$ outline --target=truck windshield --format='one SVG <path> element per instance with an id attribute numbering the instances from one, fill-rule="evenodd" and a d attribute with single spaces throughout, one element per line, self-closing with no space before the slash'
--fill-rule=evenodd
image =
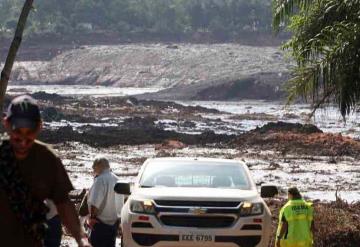
<path id="1" fill-rule="evenodd" d="M 200 187 L 217 188 L 240 189 L 250 189 L 250 185 L 249 180 L 243 166 L 240 164 L 210 164 L 202 163 L 198 164 L 190 163 L 171 164 L 163 162 L 150 163 L 146 166 L 141 178 L 140 183 L 140 187 Z"/>

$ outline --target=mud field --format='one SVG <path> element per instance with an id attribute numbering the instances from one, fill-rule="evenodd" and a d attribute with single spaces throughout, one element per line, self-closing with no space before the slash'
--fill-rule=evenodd
<path id="1" fill-rule="evenodd" d="M 148 158 L 155 157 L 174 156 L 228 158 L 243 161 L 249 166 L 257 184 L 270 183 L 276 184 L 284 188 L 295 185 L 304 191 L 305 196 L 315 201 L 319 226 L 316 234 L 317 246 L 353 246 L 359 238 L 359 205 L 354 203 L 360 199 L 360 163 L 358 159 L 360 152 L 360 143 L 357 139 L 357 117 L 351 116 L 348 120 L 348 125 L 344 125 L 341 119 L 331 114 L 317 115 L 317 121 L 307 119 L 309 107 L 302 104 L 286 110 L 275 103 L 257 102 L 230 103 L 226 102 L 176 102 L 148 100 L 141 100 L 131 96 L 94 97 L 87 95 L 64 95 L 38 92 L 32 94 L 40 103 L 44 120 L 44 130 L 39 139 L 52 144 L 61 157 L 76 189 L 88 188 L 92 182 L 91 167 L 93 159 L 100 154 L 109 158 L 113 171 L 124 181 L 133 181 L 142 163 Z M 269 202 L 274 215 L 274 229 L 279 207 L 284 203 L 280 198 Z M 326 222 L 347 222 L 346 227 L 328 228 L 326 223 Z M 64 237 L 63 246 L 75 246 L 70 238 Z M 14 95 L 24 92 L 12 91 L 12 95 L 8 97 L 8 102 Z M 337 201 L 329 204 L 324 201 Z"/>
<path id="2" fill-rule="evenodd" d="M 288 72 L 292 65 L 279 48 L 262 46 L 260 47 L 235 44 L 187 44 L 183 43 L 173 44 L 148 44 L 96 45 L 71 46 L 54 53 L 51 48 L 51 44 L 45 44 L 43 50 L 48 50 L 53 55 L 48 60 L 46 55 L 43 59 L 36 58 L 37 53 L 43 54 L 40 48 L 33 50 L 27 47 L 28 54 L 21 54 L 13 69 L 12 76 L 12 83 L 19 85 L 28 84 L 41 85 L 46 84 L 100 86 L 147 88 L 151 90 L 141 98 L 169 100 L 179 99 L 186 100 L 273 99 L 284 97 L 283 83 L 288 79 Z M 59 49 L 55 44 L 53 50 Z"/>
<path id="3" fill-rule="evenodd" d="M 41 140 L 52 144 L 61 156 L 77 189 L 87 188 L 91 183 L 91 161 L 98 155 L 103 155 L 109 158 L 116 173 L 125 180 L 133 180 L 140 166 L 146 158 L 166 156 L 216 157 L 242 160 L 247 163 L 254 175 L 257 184 L 274 183 L 284 187 L 297 184 L 310 198 L 335 200 L 335 191 L 347 191 L 342 195 L 350 202 L 360 199 L 360 163 L 358 159 L 360 152 L 360 144 L 356 136 L 356 126 L 341 127 L 341 123 L 329 129 L 323 118 L 319 123 L 320 129 L 311 123 L 305 124 L 307 110 L 289 110 L 280 114 L 279 110 L 273 109 L 279 114 L 274 114 L 270 111 L 258 112 L 248 107 L 246 111 L 226 111 L 219 106 L 212 108 L 205 104 L 203 106 L 193 103 L 141 100 L 131 97 L 109 97 L 69 96 L 39 92 L 32 95 L 40 101 L 44 123 L 44 129 L 40 137 Z M 357 120 L 349 118 L 350 123 Z M 306 109 L 299 105 L 298 109 Z M 254 105 L 254 109 L 260 108 Z"/>

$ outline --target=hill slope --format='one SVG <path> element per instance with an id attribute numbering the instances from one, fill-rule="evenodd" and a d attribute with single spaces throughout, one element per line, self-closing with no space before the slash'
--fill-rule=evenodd
<path id="1" fill-rule="evenodd" d="M 278 49 L 273 47 L 255 47 L 232 44 L 195 45 L 186 44 L 176 45 L 151 44 L 150 45 L 85 46 L 65 52 L 46 62 L 22 62 L 18 63 L 13 75 L 13 82 L 32 83 L 69 84 L 104 85 L 119 87 L 143 87 L 162 88 L 167 90 L 160 93 L 155 97 L 174 98 L 210 99 L 242 98 L 248 96 L 253 99 L 260 96 L 251 94 L 261 88 L 260 98 L 266 98 L 267 94 L 278 96 L 279 86 L 286 80 L 289 64 Z"/>

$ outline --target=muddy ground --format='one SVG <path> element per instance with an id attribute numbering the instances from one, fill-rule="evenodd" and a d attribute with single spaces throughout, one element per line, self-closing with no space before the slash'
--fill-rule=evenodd
<path id="1" fill-rule="evenodd" d="M 301 113 L 288 115 L 280 119 L 274 115 L 263 113 L 232 114 L 199 106 L 188 106 L 172 102 L 138 100 L 132 97 L 73 97 L 41 92 L 32 95 L 41 103 L 44 126 L 40 139 L 53 145 L 60 154 L 77 188 L 82 189 L 91 185 L 91 162 L 98 155 L 107 156 L 114 165 L 113 169 L 123 178 L 129 180 L 133 179 L 144 160 L 152 157 L 177 156 L 227 158 L 245 161 L 253 173 L 257 184 L 274 183 L 282 186 L 297 185 L 313 198 L 330 199 L 334 197 L 334 191 L 338 190 L 347 191 L 347 199 L 351 201 L 360 199 L 360 163 L 358 159 L 360 152 L 359 140 L 337 134 L 325 133 L 313 125 L 306 125 L 290 122 L 301 118 Z M 245 122 L 260 123 L 271 121 L 262 127 L 248 131 Z"/>
<path id="2" fill-rule="evenodd" d="M 210 144 L 225 148 L 235 148 L 241 150 L 247 150 L 251 149 L 260 151 L 269 150 L 279 152 L 283 154 L 339 157 L 343 156 L 358 157 L 360 153 L 360 141 L 338 134 L 325 133 L 313 124 L 292 123 L 279 121 L 270 115 L 262 114 L 243 114 L 233 115 L 229 118 L 235 120 L 268 120 L 273 121 L 259 128 L 246 132 L 241 131 L 218 134 L 211 127 L 216 125 L 218 129 L 222 126 L 225 131 L 229 124 L 221 118 L 210 118 L 205 116 L 221 114 L 220 111 L 199 106 L 185 106 L 174 102 L 147 100 L 139 100 L 133 97 L 94 98 L 90 97 L 74 98 L 40 92 L 32 95 L 41 102 L 42 112 L 45 123 L 45 128 L 40 137 L 43 141 L 55 144 L 67 142 L 77 142 L 94 147 L 110 147 L 118 145 L 133 145 L 160 144 L 170 140 L 178 141 L 186 145 L 203 145 Z M 199 126 L 199 122 L 209 127 L 202 130 Z M 174 130 L 167 130 L 170 124 Z M 288 116 L 292 119 L 297 116 Z"/>
<path id="3" fill-rule="evenodd" d="M 37 35 L 31 34 L 25 36 L 21 45 L 21 48 L 18 53 L 17 60 L 24 61 L 42 61 L 49 60 L 66 51 L 78 48 L 82 46 L 89 45 L 95 46 L 108 45 L 137 44 L 146 44 L 163 43 L 167 44 L 171 47 L 175 47 L 173 44 L 187 43 L 198 44 L 209 44 L 224 43 L 224 40 L 219 40 L 206 34 L 196 33 L 190 36 L 181 36 L 153 34 L 127 34 L 127 35 L 110 32 L 98 32 L 94 31 L 89 33 L 61 35 L 51 34 L 45 34 Z M 225 43 L 235 43 L 240 45 L 259 46 L 257 47 L 268 46 L 278 46 L 280 45 L 289 38 L 289 34 L 283 33 L 275 36 L 271 33 L 251 32 L 245 32 L 236 40 L 229 40 Z M 9 48 L 13 37 L 1 37 L 0 42 L 2 45 L 0 49 L 0 57 L 2 58 L 6 57 Z"/>
<path id="4" fill-rule="evenodd" d="M 277 122 L 275 123 L 270 123 L 264 126 L 238 136 L 233 143 L 236 147 L 245 149 L 250 148 L 254 148 L 260 150 L 275 150 L 280 152 L 283 154 L 297 154 L 313 156 L 330 156 L 334 157 L 345 156 L 358 157 L 360 153 L 360 142 L 349 137 L 343 136 L 340 134 L 336 134 L 324 133 L 314 125 L 291 124 L 282 122 Z"/>
<path id="5" fill-rule="evenodd" d="M 41 92 L 33 95 L 40 103 L 44 120 L 44 130 L 41 136 L 42 140 L 51 143 L 62 159 L 76 189 L 88 188 L 92 183 L 91 165 L 94 158 L 99 155 L 105 156 L 110 160 L 113 171 L 124 181 L 133 181 L 141 165 L 147 158 L 173 156 L 228 158 L 245 162 L 249 167 L 258 186 L 265 183 L 277 184 L 282 188 L 297 185 L 305 196 L 315 201 L 317 227 L 315 236 L 316 242 L 315 247 L 357 247 L 360 236 L 360 212 L 358 203 L 348 204 L 338 199 L 337 202 L 325 203 L 319 200 L 335 200 L 335 190 L 342 197 L 350 202 L 359 200 L 360 182 L 360 163 L 358 159 L 360 152 L 359 140 L 337 134 L 325 133 L 316 126 L 287 122 L 281 122 L 279 118 L 271 114 L 263 113 L 229 114 L 218 110 L 195 106 L 187 106 L 172 102 L 139 100 L 132 97 L 67 97 Z M 265 121 L 270 123 L 250 131 L 244 131 L 240 125 L 245 121 Z M 268 202 L 274 215 L 273 230 L 276 226 L 278 211 L 284 201 L 280 199 Z M 303 118 L 300 113 L 286 116 L 289 121 Z M 66 237 L 62 246 L 73 246 L 73 242 Z"/>
<path id="6" fill-rule="evenodd" d="M 357 247 L 360 240 L 360 204 L 348 204 L 340 199 L 331 203 L 326 203 L 314 202 L 314 210 L 315 208 L 314 217 L 315 226 L 314 241 L 314 247 Z M 286 202 L 283 200 L 268 200 L 267 202 L 273 214 L 273 223 L 272 227 L 273 231 L 273 236 L 276 236 L 276 229 L 278 222 L 278 217 L 280 208 Z M 269 246 L 274 247 L 274 240 L 273 238 Z"/>
<path id="7" fill-rule="evenodd" d="M 337 201 L 330 203 L 322 203 L 315 201 L 314 204 L 314 220 L 315 224 L 314 241 L 314 247 L 358 247 L 358 243 L 360 242 L 360 203 L 353 204 L 349 204 L 343 201 L 339 198 Z M 278 217 L 280 209 L 286 202 L 284 199 L 271 199 L 266 201 L 273 215 L 272 220 L 272 237 L 268 247 L 274 247 L 275 241 L 276 231 L 278 223 Z M 65 235 L 63 240 L 62 247 L 66 247 L 75 246 L 73 240 L 67 235 Z M 118 238 L 118 243 L 120 242 Z"/>
<path id="8" fill-rule="evenodd" d="M 235 149 L 246 152 L 255 152 L 268 151 L 277 152 L 283 155 L 318 156 L 340 157 L 347 156 L 357 158 L 360 153 L 360 141 L 340 134 L 325 133 L 314 125 L 280 121 L 276 116 L 263 113 L 231 114 L 212 109 L 199 106 L 187 106 L 177 103 L 168 101 L 140 100 L 133 97 L 92 97 L 88 96 L 78 97 L 63 96 L 56 94 L 48 94 L 44 92 L 38 92 L 31 95 L 39 101 L 44 121 L 44 128 L 40 136 L 41 140 L 53 144 L 60 144 L 68 142 L 77 142 L 95 148 L 109 148 L 120 145 L 136 145 L 161 144 L 173 141 L 184 145 L 203 146 L 209 145 L 213 147 Z M 246 120 L 251 121 L 255 120 L 270 122 L 260 127 L 247 131 L 236 129 L 236 125 Z M 302 117 L 292 114 L 288 114 L 287 118 L 291 121 Z M 12 96 L 7 96 L 6 103 L 10 101 Z M 236 122 L 229 124 L 229 120 Z"/>
<path id="9" fill-rule="evenodd" d="M 45 45 L 40 54 L 49 49 L 49 58 L 29 60 L 20 58 L 31 55 L 20 54 L 12 72 L 11 83 L 19 85 L 23 84 L 82 85 L 148 88 L 159 89 L 159 92 L 151 93 L 141 96 L 141 99 L 172 100 L 227 100 L 250 99 L 263 99 L 276 100 L 285 96 L 283 85 L 289 77 L 289 72 L 293 65 L 278 47 L 264 46 L 246 46 L 233 43 L 229 44 L 193 44 L 179 43 L 175 44 L 157 43 L 150 44 L 93 45 L 80 46 L 75 44 L 68 44 L 64 49 L 54 46 L 54 52 L 49 44 Z M 26 46 L 25 51 L 32 52 L 30 48 Z"/>

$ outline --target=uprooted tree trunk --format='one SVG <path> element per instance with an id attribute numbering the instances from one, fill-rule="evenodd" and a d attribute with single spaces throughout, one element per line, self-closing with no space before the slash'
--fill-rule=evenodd
<path id="1" fill-rule="evenodd" d="M 21 43 L 23 35 L 23 31 L 24 31 L 28 16 L 32 8 L 33 2 L 35 0 L 26 0 L 23 6 L 22 11 L 20 15 L 15 33 L 15 35 L 10 47 L 6 60 L 4 67 L 1 73 L 0 86 L 0 110 L 4 109 L 3 108 L 4 100 L 8 84 L 17 53 Z"/>

